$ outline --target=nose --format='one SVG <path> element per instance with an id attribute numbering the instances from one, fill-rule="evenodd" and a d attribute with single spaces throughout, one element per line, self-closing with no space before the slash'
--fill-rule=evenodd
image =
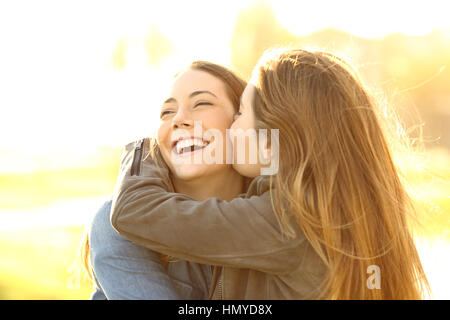
<path id="1" fill-rule="evenodd" d="M 182 110 L 185 108 L 180 108 L 172 120 L 172 125 L 173 129 L 182 128 L 188 128 L 192 126 L 194 121 L 193 121 L 191 113 L 187 110 Z"/>

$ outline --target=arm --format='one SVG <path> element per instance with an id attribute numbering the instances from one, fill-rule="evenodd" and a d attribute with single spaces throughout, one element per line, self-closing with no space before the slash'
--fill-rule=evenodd
<path id="1" fill-rule="evenodd" d="M 89 229 L 89 245 L 94 277 L 96 284 L 96 290 L 90 299 L 97 300 L 101 299 L 116 300 L 139 300 L 180 299 L 170 277 L 165 269 L 158 253 L 132 243 L 114 230 L 110 223 L 110 215 L 111 201 L 107 201 L 95 215 Z"/>
<path id="2" fill-rule="evenodd" d="M 287 240 L 283 238 L 276 218 L 271 206 L 270 195 L 267 179 L 260 177 L 254 180 L 247 195 L 226 202 L 213 197 L 204 201 L 196 201 L 185 195 L 169 192 L 170 188 L 167 170 L 155 166 L 151 157 L 143 159 L 140 175 L 130 175 L 132 161 L 123 161 L 119 181 L 114 194 L 111 216 L 111 223 L 116 230 L 130 240 L 153 250 L 195 262 L 242 268 L 249 268 L 270 273 L 282 273 L 292 271 L 301 261 L 292 257 L 302 257 L 298 250 L 305 250 L 307 245 L 302 232 L 296 238 Z"/>

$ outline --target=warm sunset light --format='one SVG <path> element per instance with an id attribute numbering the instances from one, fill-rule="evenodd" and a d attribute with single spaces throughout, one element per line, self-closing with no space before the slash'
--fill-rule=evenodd
<path id="1" fill-rule="evenodd" d="M 408 2 L 407 7 L 403 2 L 379 1 L 370 4 L 359 1 L 330 1 L 322 4 L 319 11 L 316 4 L 298 1 L 266 1 L 259 5 L 257 1 L 232 1 L 212 3 L 208 1 L 163 1 L 156 6 L 146 1 L 132 1 L 128 4 L 106 1 L 80 1 L 74 4 L 57 1 L 16 1 L 0 3 L 0 21 L 2 40 L 1 71 L 0 79 L 3 90 L 0 101 L 7 118 L 14 121 L 4 121 L 1 130 L 3 138 L 0 143 L 1 150 L 24 151 L 19 141 L 28 141 L 25 157 L 36 156 L 34 163 L 13 160 L 6 153 L 1 162 L 2 171 L 26 171 L 48 166 L 45 155 L 51 155 L 53 165 L 63 166 L 54 146 L 83 154 L 99 144 L 116 146 L 156 128 L 160 96 L 174 72 L 187 63 L 196 59 L 212 60 L 228 65 L 232 64 L 229 46 L 233 36 L 233 26 L 243 10 L 255 10 L 253 27 L 257 30 L 258 14 L 263 15 L 269 6 L 273 7 L 274 19 L 290 33 L 301 36 L 326 28 L 333 27 L 361 37 L 382 37 L 396 31 L 409 35 L 424 35 L 435 29 L 450 29 L 444 11 L 439 9 L 440 1 L 420 2 Z M 140 114 L 132 123 L 122 123 L 124 111 L 130 116 Z M 327 46 L 332 47 L 337 40 L 331 39 Z M 124 130 L 119 131 L 115 129 L 119 123 Z M 350 34 L 347 42 L 352 42 Z"/>
<path id="2" fill-rule="evenodd" d="M 413 196 L 425 218 L 426 231 L 420 234 L 420 251 L 436 298 L 449 299 L 450 213 L 450 51 L 450 23 L 446 1 L 335 1 L 241 0 L 219 1 L 202 0 L 182 1 L 95 1 L 20 0 L 0 2 L 0 187 L 0 250 L 2 254 L 0 265 L 0 299 L 88 299 L 92 287 L 85 282 L 72 284 L 67 270 L 72 267 L 84 227 L 105 199 L 109 199 L 116 182 L 122 146 L 131 141 L 154 134 L 160 123 L 159 115 L 162 102 L 167 98 L 173 75 L 194 60 L 208 60 L 230 67 L 247 79 L 263 51 L 272 46 L 294 45 L 305 48 L 320 48 L 339 52 L 355 64 L 368 85 L 396 108 L 413 137 L 423 130 L 424 149 L 414 160 L 402 152 L 397 164 L 406 176 Z M 34 270 L 27 267 L 31 260 L 44 261 Z"/>
<path id="3" fill-rule="evenodd" d="M 335 27 L 356 36 L 371 38 L 382 37 L 394 32 L 398 32 L 413 36 L 423 36 L 435 29 L 449 29 L 446 9 L 444 9 L 445 2 L 440 0 L 425 1 L 407 1 L 409 2 L 384 0 L 378 1 L 360 1 L 354 0 L 322 2 L 320 6 L 315 2 L 282 0 L 280 1 L 270 1 L 279 22 L 290 31 L 299 35 L 305 35 L 326 27 Z"/>

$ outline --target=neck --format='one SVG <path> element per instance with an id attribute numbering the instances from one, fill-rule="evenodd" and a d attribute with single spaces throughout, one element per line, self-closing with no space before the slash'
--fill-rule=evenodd
<path id="1" fill-rule="evenodd" d="M 244 178 L 233 169 L 231 168 L 228 170 L 223 170 L 222 172 L 189 180 L 182 180 L 172 177 L 173 184 L 176 192 L 184 194 L 191 197 L 196 200 L 202 201 L 212 197 L 216 197 L 220 199 L 229 201 L 236 197 L 243 192 L 244 182 Z"/>

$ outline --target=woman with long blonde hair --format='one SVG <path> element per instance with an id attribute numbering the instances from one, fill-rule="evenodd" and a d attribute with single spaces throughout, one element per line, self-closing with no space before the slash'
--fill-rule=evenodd
<path id="1" fill-rule="evenodd" d="M 119 233 L 138 244 L 159 252 L 191 261 L 213 265 L 214 269 L 209 298 L 222 299 L 292 299 L 313 298 L 336 299 L 422 299 L 428 284 L 407 222 L 414 210 L 393 162 L 392 153 L 375 101 L 351 66 L 333 54 L 325 52 L 311 52 L 299 49 L 269 50 L 260 60 L 241 98 L 241 105 L 231 129 L 241 133 L 251 129 L 279 130 L 278 140 L 268 146 L 268 157 L 277 163 L 276 172 L 269 176 L 258 176 L 267 163 L 233 163 L 234 168 L 242 175 L 254 178 L 246 193 L 230 201 L 213 198 L 197 201 L 176 192 L 167 180 L 167 171 L 157 165 L 150 155 L 141 162 L 144 173 L 137 174 L 131 165 L 123 164 L 121 177 L 113 199 L 111 223 Z M 249 145 L 256 135 L 247 136 L 246 156 L 250 153 Z"/>
<path id="2" fill-rule="evenodd" d="M 325 52 L 312 52 L 295 49 L 284 51 L 269 51 L 256 68 L 253 81 L 254 89 L 253 108 L 256 128 L 279 128 L 280 167 L 274 183 L 273 204 L 282 226 L 288 235 L 293 235 L 292 228 L 287 222 L 288 215 L 293 215 L 307 238 L 328 268 L 322 293 L 323 297 L 335 299 L 420 299 L 427 283 L 420 260 L 408 227 L 408 218 L 414 218 L 414 209 L 396 170 L 377 104 L 364 86 L 357 73 L 351 66 L 335 55 Z M 367 285 L 368 275 L 372 265 L 377 267 L 381 282 L 378 289 Z"/>

